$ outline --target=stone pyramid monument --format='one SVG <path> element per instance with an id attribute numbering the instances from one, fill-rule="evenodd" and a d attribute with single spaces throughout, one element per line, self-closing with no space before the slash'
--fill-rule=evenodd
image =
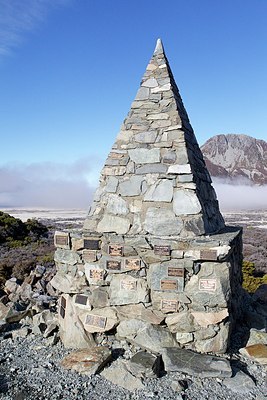
<path id="1" fill-rule="evenodd" d="M 103 233 L 154 235 L 190 237 L 218 232 L 224 227 L 224 222 L 219 210 L 218 204 L 214 190 L 200 150 L 162 46 L 159 38 L 152 58 L 149 63 L 134 101 L 101 172 L 100 185 L 96 193 L 91 210 L 84 226 L 85 230 Z"/>
<path id="2" fill-rule="evenodd" d="M 151 352 L 160 353 L 163 347 L 183 347 L 203 352 L 222 353 L 226 351 L 231 330 L 241 311 L 241 275 L 242 243 L 240 230 L 225 227 L 207 169 L 172 74 L 160 40 L 158 40 L 155 51 L 143 77 L 139 90 L 105 163 L 89 214 L 85 221 L 82 232 L 56 232 L 55 237 L 57 274 L 50 283 L 61 297 L 59 303 L 59 318 L 61 330 L 61 338 L 65 346 L 81 348 L 94 345 L 101 334 L 107 335 L 106 341 L 115 332 L 117 339 L 125 339 Z"/>

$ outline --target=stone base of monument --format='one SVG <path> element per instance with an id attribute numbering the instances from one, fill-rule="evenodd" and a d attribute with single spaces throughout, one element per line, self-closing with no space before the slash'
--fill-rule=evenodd
<path id="1" fill-rule="evenodd" d="M 242 243 L 240 229 L 227 227 L 222 233 L 209 236 L 203 236 L 190 239 L 183 239 L 179 237 L 143 235 L 134 236 L 113 234 L 76 233 L 56 232 L 55 237 L 57 273 L 51 282 L 52 286 L 61 294 L 58 311 L 61 330 L 61 339 L 66 347 L 75 348 L 83 348 L 94 346 L 96 337 L 101 333 L 106 335 L 115 334 L 118 340 L 126 340 L 141 348 L 156 354 L 161 353 L 163 348 L 181 347 L 203 353 L 226 353 L 231 332 L 237 320 L 241 317 L 242 287 L 241 265 Z"/>

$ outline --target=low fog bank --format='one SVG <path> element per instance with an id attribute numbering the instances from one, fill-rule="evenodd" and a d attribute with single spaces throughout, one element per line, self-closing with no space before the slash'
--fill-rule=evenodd
<path id="1" fill-rule="evenodd" d="M 27 207 L 86 208 L 90 205 L 95 188 L 89 184 L 89 179 L 91 171 L 90 164 L 92 164 L 92 159 L 81 159 L 71 163 L 66 164 L 45 162 L 26 165 L 6 165 L 0 167 L 0 207 Z"/>
<path id="2" fill-rule="evenodd" d="M 246 184 L 242 181 L 237 181 L 230 183 L 226 182 L 222 179 L 213 178 L 213 186 L 217 194 L 217 197 L 222 211 L 254 210 L 267 209 L 267 185 L 261 186 Z"/>

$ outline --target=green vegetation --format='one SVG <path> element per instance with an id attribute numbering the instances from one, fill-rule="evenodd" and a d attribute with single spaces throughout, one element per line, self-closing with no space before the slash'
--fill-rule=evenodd
<path id="1" fill-rule="evenodd" d="M 4 212 L 0 211 L 0 288 L 4 285 L 5 281 L 12 276 L 18 279 L 23 280 L 37 264 L 41 264 L 45 266 L 53 265 L 53 258 L 54 248 L 52 238 L 48 235 L 49 231 L 46 226 L 34 219 L 29 219 L 24 223 L 19 219 L 15 218 Z"/>
<path id="2" fill-rule="evenodd" d="M 34 219 L 29 219 L 24 224 L 20 219 L 13 217 L 6 213 L 0 211 L 0 245 L 5 243 L 11 247 L 19 247 L 22 245 L 38 240 L 40 237 L 47 236 L 48 232 L 47 227 L 42 224 Z"/>
<path id="3" fill-rule="evenodd" d="M 259 277 L 260 276 L 255 276 L 255 267 L 254 263 L 248 261 L 244 261 L 242 267 L 243 278 L 243 282 L 242 287 L 250 293 L 254 293 L 260 285 L 265 284 L 267 284 L 267 274 L 264 275 Z"/>

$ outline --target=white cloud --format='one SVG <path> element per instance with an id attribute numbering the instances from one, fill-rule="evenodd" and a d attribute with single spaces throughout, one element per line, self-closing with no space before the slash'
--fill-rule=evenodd
<path id="1" fill-rule="evenodd" d="M 56 7 L 63 5 L 66 5 L 71 1 L 67 0 L 0 0 L 0 56 L 8 55 L 14 48 L 20 44 L 26 33 L 35 29 L 46 17 L 49 11 Z"/>
<path id="2" fill-rule="evenodd" d="M 93 184 L 89 183 L 88 176 L 92 171 L 92 158 L 83 158 L 72 163 L 64 164 L 48 162 L 36 163 L 25 165 L 22 164 L 14 166 L 7 165 L 0 167 L 0 207 L 34 207 L 79 208 L 88 208 L 91 202 L 94 189 Z"/>
<path id="3" fill-rule="evenodd" d="M 213 185 L 217 195 L 219 201 L 220 207 L 223 211 L 248 210 L 254 210 L 267 209 L 267 185 L 262 186 L 258 186 L 249 184 L 244 184 L 244 181 L 236 181 L 231 184 L 225 182 L 221 179 L 213 179 Z"/>

